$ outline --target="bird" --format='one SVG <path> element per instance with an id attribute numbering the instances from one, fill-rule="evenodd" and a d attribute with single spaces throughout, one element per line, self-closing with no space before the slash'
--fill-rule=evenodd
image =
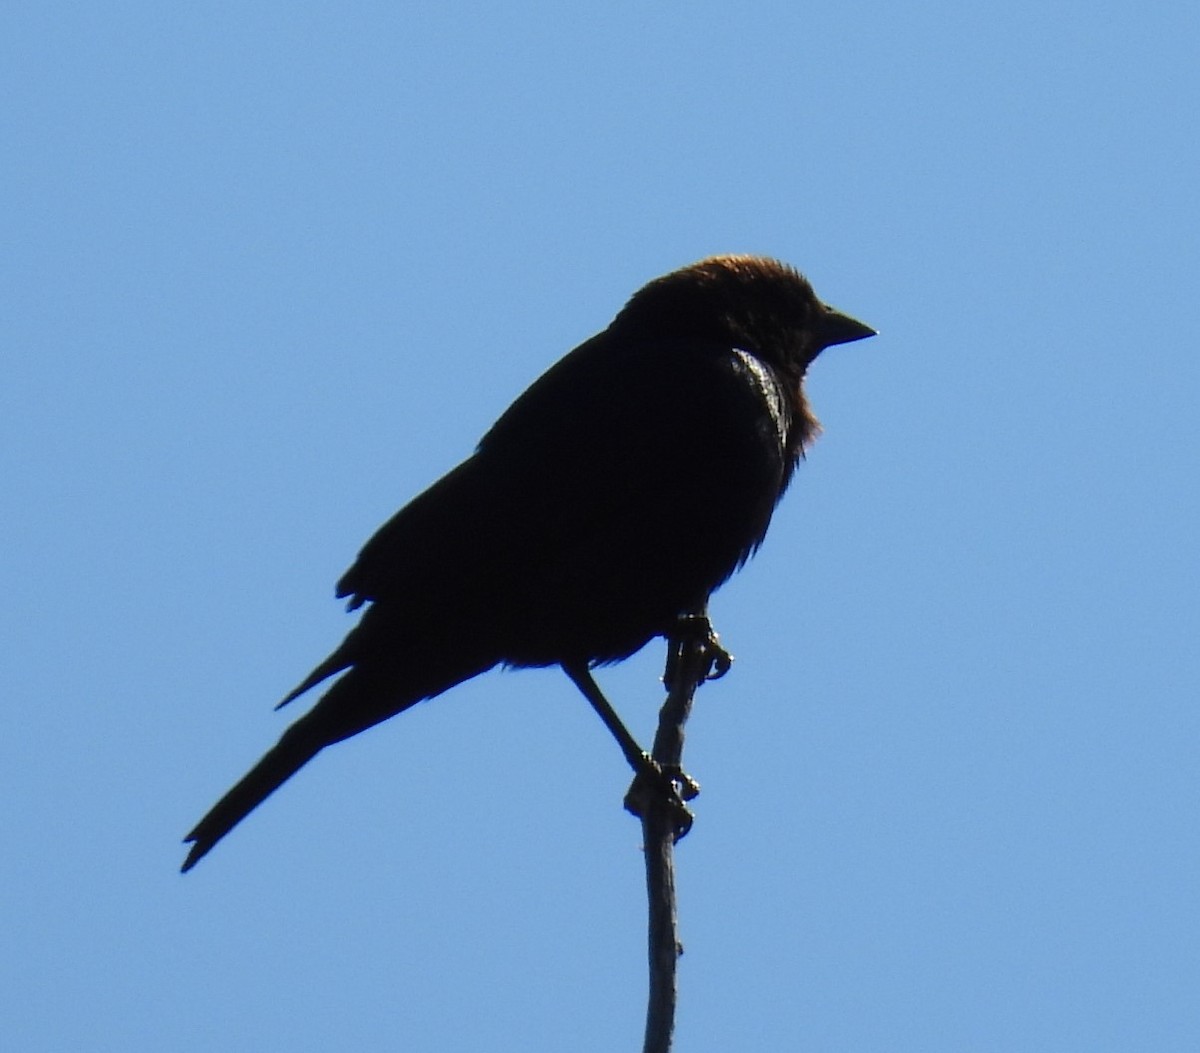
<path id="1" fill-rule="evenodd" d="M 820 431 L 802 385 L 808 368 L 824 348 L 876 336 L 875 330 L 819 300 L 808 280 L 792 266 L 764 256 L 720 254 L 656 278 L 635 292 L 606 328 L 585 341 L 547 370 L 494 422 L 471 455 L 395 514 L 370 539 L 337 584 L 336 595 L 362 615 L 341 644 L 278 704 L 281 708 L 335 675 L 324 695 L 188 833 L 185 873 L 264 800 L 319 752 L 493 668 L 561 667 L 597 708 L 636 768 L 640 750 L 613 727 L 590 670 L 627 658 L 658 636 L 669 636 L 682 616 L 707 617 L 709 596 L 755 553 L 808 445 Z"/>

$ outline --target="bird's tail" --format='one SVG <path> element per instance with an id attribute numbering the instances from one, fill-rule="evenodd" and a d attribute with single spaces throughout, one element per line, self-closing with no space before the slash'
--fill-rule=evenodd
<path id="1" fill-rule="evenodd" d="M 470 654 L 459 640 L 424 647 L 421 669 L 355 665 L 331 686 L 313 708 L 286 730 L 277 744 L 216 804 L 184 839 L 192 845 L 181 870 L 186 873 L 247 815 L 325 747 L 352 736 L 495 665 L 498 658 Z M 336 655 L 321 665 L 301 686 L 302 690 L 345 665 Z"/>
<path id="2" fill-rule="evenodd" d="M 192 847 L 180 871 L 186 873 L 247 815 L 314 756 L 326 744 L 306 726 L 305 720 L 301 719 L 284 733 L 279 742 L 230 790 L 211 808 L 184 840 Z"/>

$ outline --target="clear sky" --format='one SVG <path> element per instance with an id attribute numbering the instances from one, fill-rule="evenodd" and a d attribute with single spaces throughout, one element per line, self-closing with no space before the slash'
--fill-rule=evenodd
<path id="1" fill-rule="evenodd" d="M 879 328 L 880 338 L 831 350 L 815 365 L 809 392 L 825 427 L 755 562 L 716 597 L 713 618 L 738 661 L 731 676 L 702 690 L 689 731 L 687 766 L 703 785 L 694 830 L 678 851 L 683 938 L 680 1051 L 1193 1051 L 1200 1048 L 1200 586 L 1197 550 L 1200 9 L 1194 2 L 597 4 L 173 3 L 11 4 L 0 39 L 3 601 L 6 733 L 0 739 L 0 1046 L 40 1051 L 623 1050 L 639 1049 L 644 1003 L 644 893 L 637 825 L 619 807 L 629 777 L 617 749 L 565 677 L 552 671 L 490 674 L 320 757 L 184 878 L 180 837 L 288 723 L 270 708 L 350 627 L 331 586 L 382 519 L 463 457 L 506 403 L 651 277 L 715 251 L 771 254 L 801 267 L 826 299 Z M 660 644 L 600 679 L 637 734 L 649 738 L 659 700 Z"/>

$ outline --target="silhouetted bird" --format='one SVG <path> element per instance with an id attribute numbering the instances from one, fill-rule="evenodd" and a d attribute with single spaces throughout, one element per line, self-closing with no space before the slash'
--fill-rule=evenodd
<path id="1" fill-rule="evenodd" d="M 335 673 L 344 674 L 190 833 L 186 872 L 247 814 L 319 751 L 502 663 L 514 667 L 561 665 L 586 694 L 594 686 L 588 669 L 628 657 L 654 637 L 671 633 L 680 614 L 704 614 L 709 596 L 756 550 L 806 444 L 819 430 L 801 388 L 806 369 L 824 348 L 874 335 L 873 329 L 821 303 L 803 276 L 780 262 L 751 256 L 712 257 L 652 281 L 635 294 L 607 328 L 571 352 L 523 393 L 483 438 L 474 454 L 402 509 L 376 533 L 338 584 L 337 595 L 365 612 L 341 645 L 279 704 L 284 705 Z"/>

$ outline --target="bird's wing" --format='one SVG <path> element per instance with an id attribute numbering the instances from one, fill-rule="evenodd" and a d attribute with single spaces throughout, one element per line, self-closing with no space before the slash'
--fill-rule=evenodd
<path id="1" fill-rule="evenodd" d="M 667 341 L 632 344 L 604 332 L 577 348 L 536 381 L 497 421 L 471 457 L 405 507 L 376 533 L 339 584 L 339 595 L 350 596 L 352 606 L 375 600 L 401 601 L 406 595 L 425 606 L 436 593 L 439 605 L 491 599 L 555 575 L 587 576 L 588 569 L 624 552 L 627 565 L 651 559 L 676 537 L 681 525 L 709 522 L 714 504 L 733 510 L 719 576 L 720 581 L 758 545 L 787 473 L 785 403 L 770 372 L 749 355 L 727 346 Z"/>

